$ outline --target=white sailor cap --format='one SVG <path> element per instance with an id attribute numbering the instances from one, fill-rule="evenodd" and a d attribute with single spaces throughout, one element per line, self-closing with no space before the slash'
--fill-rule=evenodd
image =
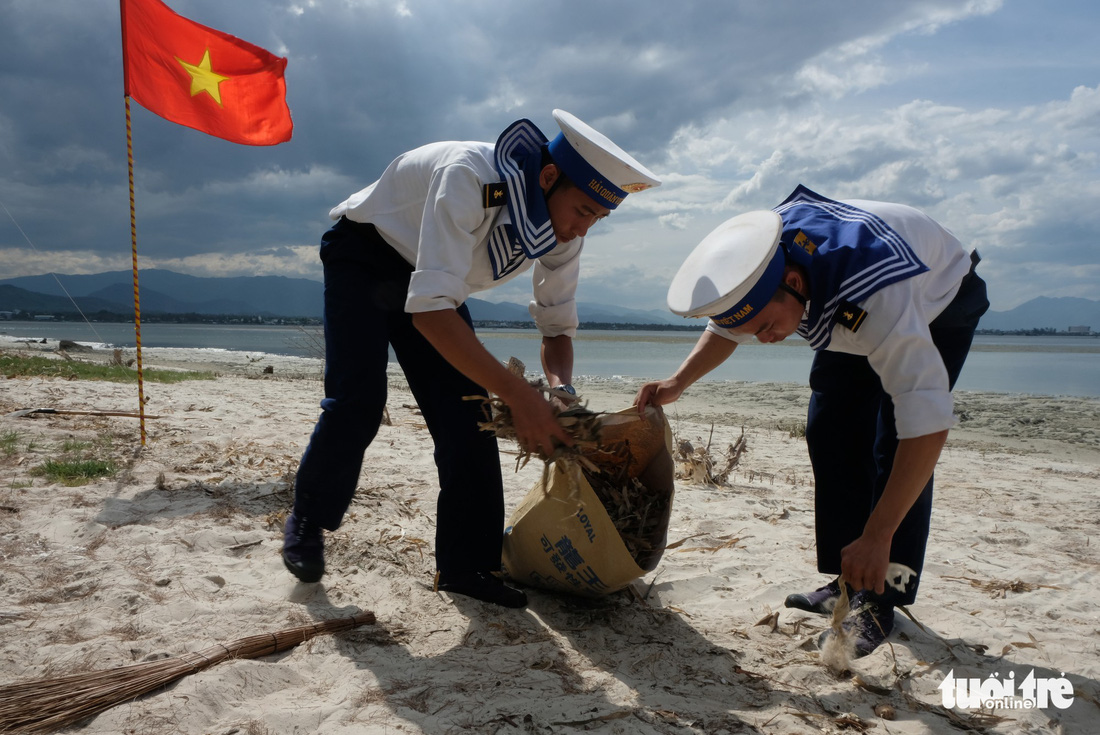
<path id="1" fill-rule="evenodd" d="M 552 114 L 562 131 L 549 144 L 549 152 L 554 162 L 575 185 L 600 204 L 613 210 L 630 194 L 660 185 L 660 180 L 650 171 L 606 137 L 570 113 L 556 108 Z"/>
<path id="2" fill-rule="evenodd" d="M 729 219 L 717 227 L 700 242 L 681 266 L 669 287 L 667 302 L 672 312 L 685 317 L 711 317 L 720 327 L 731 328 L 754 317 L 768 302 L 776 292 L 784 270 L 785 256 L 780 241 L 783 225 L 780 215 L 770 210 L 760 210 L 745 213 Z"/>

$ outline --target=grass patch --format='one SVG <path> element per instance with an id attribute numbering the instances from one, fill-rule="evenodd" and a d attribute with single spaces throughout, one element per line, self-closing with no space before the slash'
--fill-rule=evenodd
<path id="1" fill-rule="evenodd" d="M 14 431 L 6 431 L 0 434 L 0 454 L 7 457 L 14 455 L 18 451 L 19 433 Z"/>
<path id="2" fill-rule="evenodd" d="M 32 475 L 43 476 L 52 482 L 68 486 L 77 486 L 85 484 L 97 478 L 113 476 L 117 470 L 116 464 L 109 460 L 88 459 L 90 460 L 48 460 L 41 465 L 31 470 Z"/>
<path id="3" fill-rule="evenodd" d="M 89 380 L 100 380 L 124 383 L 137 383 L 137 372 L 125 366 L 55 359 L 37 356 L 28 356 L 0 353 L 0 374 L 7 378 L 36 377 Z M 148 382 L 167 383 L 177 383 L 189 380 L 211 380 L 217 377 L 215 373 L 206 371 L 173 371 L 146 369 L 143 373 L 143 379 Z"/>
<path id="4" fill-rule="evenodd" d="M 772 428 L 779 431 L 787 431 L 790 438 L 794 439 L 799 438 L 806 438 L 807 422 L 793 420 L 791 421 L 781 421 L 776 423 Z"/>

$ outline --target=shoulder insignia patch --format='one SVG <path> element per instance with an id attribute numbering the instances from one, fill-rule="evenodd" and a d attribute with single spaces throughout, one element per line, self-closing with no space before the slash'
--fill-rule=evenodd
<path id="1" fill-rule="evenodd" d="M 794 237 L 794 244 L 802 249 L 808 254 L 813 255 L 817 249 L 817 245 L 806 235 L 804 231 L 800 229 Z"/>
<path id="2" fill-rule="evenodd" d="M 483 206 L 486 208 L 498 207 L 504 205 L 507 201 L 507 187 L 505 182 L 496 182 L 498 183 L 486 184 L 483 188 Z"/>
<path id="3" fill-rule="evenodd" d="M 867 317 L 867 312 L 861 309 L 847 300 L 841 300 L 835 313 L 835 322 L 840 325 L 845 327 L 852 332 L 857 332 Z"/>

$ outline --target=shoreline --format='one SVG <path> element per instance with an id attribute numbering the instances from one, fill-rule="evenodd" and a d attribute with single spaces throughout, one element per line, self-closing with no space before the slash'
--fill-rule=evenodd
<path id="1" fill-rule="evenodd" d="M 1059 338 L 1056 344 L 976 344 L 957 391 L 1026 396 L 1078 396 L 1085 400 L 1100 398 L 1100 348 L 1083 347 Z M 280 329 L 275 346 L 269 338 L 256 336 L 257 329 L 245 326 L 240 334 L 226 330 L 209 335 L 201 347 L 143 347 L 143 363 L 181 366 L 200 362 L 221 373 L 249 372 L 257 362 L 280 372 L 307 376 L 321 373 L 324 346 L 319 333 Z M 613 333 L 580 335 L 573 382 L 604 383 L 624 382 L 634 385 L 671 374 L 690 350 L 695 335 L 668 341 L 664 338 Z M 805 385 L 814 353 L 800 340 L 787 340 L 776 345 L 748 345 L 700 381 L 704 385 L 777 382 L 794 386 Z M 478 333 L 489 350 L 503 360 L 505 355 L 514 355 L 536 369 L 539 364 L 536 334 L 519 336 L 498 332 Z M 59 340 L 48 336 L 46 342 L 0 335 L 0 347 L 55 351 Z M 163 341 L 189 344 L 197 338 L 192 332 L 168 335 Z M 76 341 L 77 349 L 92 348 L 94 352 L 110 355 L 111 350 L 98 343 Z M 136 354 L 135 348 L 119 348 L 131 361 Z"/>
<path id="2" fill-rule="evenodd" d="M 955 390 L 955 414 L 960 419 L 949 435 L 948 445 L 1041 452 L 1055 457 L 1078 456 L 1100 460 L 1100 398 L 1078 396 Z M 698 423 L 723 423 L 784 431 L 803 431 L 810 390 L 806 383 L 702 379 L 674 404 L 666 408 L 670 421 L 683 420 Z M 324 376 L 322 359 L 210 348 L 144 348 L 143 368 L 211 372 L 221 376 L 240 376 L 278 380 L 307 380 L 320 382 Z M 579 376 L 574 380 L 583 400 L 595 400 L 592 410 L 618 410 L 629 405 L 645 379 L 628 377 Z M 56 342 L 21 344 L 13 350 L 62 359 Z M 114 350 L 89 348 L 71 352 L 71 358 L 105 363 L 111 360 Z M 404 380 L 397 363 L 389 363 L 390 383 L 403 384 Z M 528 380 L 542 379 L 541 372 L 527 370 Z M 132 351 L 122 350 L 126 361 L 135 358 Z M 599 405 L 613 397 L 615 408 Z M 1 344 L 0 349 L 14 349 Z"/>
<path id="3" fill-rule="evenodd" d="M 258 371 L 256 365 L 269 366 L 298 378 L 321 373 L 323 346 L 318 342 L 317 356 L 299 356 L 258 351 L 236 350 L 219 347 L 143 347 L 143 366 L 155 368 L 206 370 L 228 374 L 252 374 Z M 58 357 L 60 340 L 49 338 L 35 339 L 7 337 L 12 341 L 0 341 L 0 349 Z M 132 360 L 136 355 L 135 347 L 113 348 L 89 341 L 76 340 L 77 348 L 70 354 L 74 357 L 104 362 L 110 361 L 114 349 L 120 349 L 127 360 Z M 1100 353 L 1100 346 L 1072 349 L 1037 346 L 1010 347 L 1002 345 L 975 345 L 971 351 L 986 352 L 1045 352 Z M 1050 393 L 966 391 L 973 394 L 1056 398 L 1076 397 L 1086 401 L 1100 400 L 1100 396 L 1074 396 Z M 583 380 L 593 383 L 621 383 L 639 387 L 647 379 L 632 377 L 582 375 Z M 699 383 L 732 384 L 771 384 L 800 387 L 805 384 L 801 381 L 744 381 L 729 379 L 714 379 L 705 377 Z M 585 337 L 591 341 L 634 341 L 629 336 Z M 772 349 L 808 349 L 801 345 L 782 343 L 768 346 Z M 689 338 L 669 340 L 693 345 L 698 336 Z M 542 375 L 528 369 L 528 377 L 533 379 Z M 488 331 L 478 336 L 487 336 L 499 333 Z M 395 369 L 395 364 L 390 362 L 391 369 Z M 654 341 L 666 341 L 656 337 Z"/>

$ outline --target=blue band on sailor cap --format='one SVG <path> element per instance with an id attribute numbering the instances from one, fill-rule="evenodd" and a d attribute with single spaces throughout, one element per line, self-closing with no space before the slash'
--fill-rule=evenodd
<path id="1" fill-rule="evenodd" d="M 618 187 L 605 177 L 580 154 L 575 150 L 565 137 L 564 133 L 560 133 L 548 144 L 549 152 L 554 162 L 561 170 L 579 189 L 602 205 L 613 210 L 625 199 L 628 193 Z"/>
<path id="2" fill-rule="evenodd" d="M 720 314 L 710 317 L 714 322 L 724 328 L 732 328 L 756 316 L 763 307 L 769 302 L 776 292 L 782 277 L 786 261 L 784 247 L 778 244 L 771 260 L 758 280 L 745 297 L 730 308 Z"/>

